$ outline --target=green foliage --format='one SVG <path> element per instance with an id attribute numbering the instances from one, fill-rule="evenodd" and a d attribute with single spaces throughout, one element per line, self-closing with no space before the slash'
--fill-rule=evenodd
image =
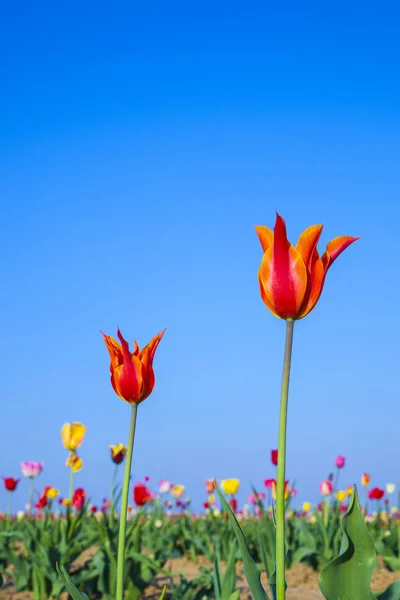
<path id="1" fill-rule="evenodd" d="M 366 526 L 364 517 L 361 511 L 356 487 L 351 498 L 348 510 L 342 521 L 343 536 L 339 554 L 325 566 L 321 573 L 319 580 L 320 589 L 327 600 L 374 600 L 375 597 L 370 588 L 371 579 L 376 565 L 376 553 L 374 543 Z"/>

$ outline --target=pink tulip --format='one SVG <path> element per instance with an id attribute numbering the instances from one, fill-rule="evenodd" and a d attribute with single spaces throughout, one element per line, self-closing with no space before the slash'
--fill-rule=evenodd
<path id="1" fill-rule="evenodd" d="M 41 473 L 43 469 L 43 464 L 42 462 L 30 461 L 26 461 L 20 463 L 22 473 L 26 477 L 34 478 L 41 474 Z"/>
<path id="2" fill-rule="evenodd" d="M 322 481 L 320 484 L 320 494 L 323 496 L 328 496 L 332 494 L 333 489 L 333 485 L 331 481 Z"/>
<path id="3" fill-rule="evenodd" d="M 335 464 L 338 469 L 339 469 L 343 468 L 345 465 L 345 457 L 341 455 L 339 455 L 336 457 Z"/>

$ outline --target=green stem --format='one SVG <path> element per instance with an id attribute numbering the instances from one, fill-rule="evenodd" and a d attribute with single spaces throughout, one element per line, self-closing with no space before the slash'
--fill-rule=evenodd
<path id="1" fill-rule="evenodd" d="M 109 521 L 110 527 L 113 522 L 114 516 L 115 515 L 114 498 L 115 483 L 118 466 L 116 463 L 113 472 L 111 487 L 110 496 L 110 504 L 109 517 Z"/>
<path id="2" fill-rule="evenodd" d="M 290 372 L 293 338 L 294 321 L 291 319 L 286 319 L 286 334 L 284 358 L 281 393 L 278 442 L 277 488 L 276 497 L 276 584 L 277 600 L 285 600 L 285 504 L 284 497 L 285 475 L 286 451 L 287 415 Z"/>
<path id="3" fill-rule="evenodd" d="M 114 509 L 114 498 L 115 484 L 118 467 L 118 464 L 115 464 L 114 470 L 113 472 L 111 488 L 110 499 L 110 507 L 111 513 Z"/>
<path id="4" fill-rule="evenodd" d="M 67 514 L 72 514 L 72 502 L 74 491 L 74 472 L 71 466 L 70 471 L 70 475 L 69 494 L 69 503 L 67 507 Z"/>
<path id="5" fill-rule="evenodd" d="M 30 477 L 30 483 L 29 502 L 29 515 L 31 515 L 32 514 L 33 506 L 34 485 L 34 482 L 33 477 Z"/>
<path id="6" fill-rule="evenodd" d="M 12 493 L 13 492 L 9 491 L 8 504 L 8 512 L 7 510 L 8 517 L 11 521 L 12 502 Z"/>
<path id="7" fill-rule="evenodd" d="M 124 592 L 124 558 L 125 550 L 126 526 L 129 488 L 135 433 L 137 412 L 138 404 L 132 404 L 132 411 L 131 415 L 130 428 L 126 458 L 126 461 L 121 501 L 120 520 L 118 546 L 117 571 L 116 600 L 123 600 Z"/>
<path id="8" fill-rule="evenodd" d="M 326 528 L 328 524 L 329 514 L 329 502 L 327 498 L 326 497 L 323 503 L 323 523 Z"/>

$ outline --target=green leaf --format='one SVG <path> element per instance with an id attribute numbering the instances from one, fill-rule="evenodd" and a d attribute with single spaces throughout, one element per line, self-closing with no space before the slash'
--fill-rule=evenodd
<path id="1" fill-rule="evenodd" d="M 160 600 L 164 600 L 166 594 L 167 588 L 165 585 L 162 591 L 162 593 L 159 599 Z"/>
<path id="2" fill-rule="evenodd" d="M 391 584 L 384 592 L 380 593 L 376 596 L 378 600 L 400 600 L 400 580 L 397 580 L 397 581 Z"/>
<path id="3" fill-rule="evenodd" d="M 293 567 L 299 563 L 305 558 L 314 554 L 317 552 L 313 549 L 305 547 L 300 547 L 295 550 L 291 556 L 290 567 L 291 568 Z"/>
<path id="4" fill-rule="evenodd" d="M 222 593 L 222 600 L 226 600 L 230 598 L 230 595 L 236 591 L 236 556 L 237 544 L 236 540 L 232 540 L 231 543 L 230 551 L 226 565 L 226 569 L 223 578 L 221 591 Z"/>
<path id="5" fill-rule="evenodd" d="M 354 486 L 354 491 L 351 498 L 348 509 L 342 520 L 343 535 L 339 555 L 328 563 L 322 570 L 319 580 L 319 588 L 327 600 L 374 600 L 375 597 L 370 588 L 371 579 L 376 565 L 376 553 L 374 543 L 367 529 L 360 507 L 356 486 Z"/>
<path id="6" fill-rule="evenodd" d="M 240 598 L 240 590 L 236 590 L 229 596 L 228 600 L 239 600 Z"/>
<path id="7" fill-rule="evenodd" d="M 260 569 L 254 561 L 250 553 L 246 538 L 231 508 L 226 501 L 223 495 L 220 491 L 215 480 L 215 489 L 220 499 L 225 511 L 227 512 L 232 526 L 237 539 L 241 556 L 243 561 L 244 571 L 246 578 L 253 596 L 253 600 L 263 600 L 270 599 L 260 582 L 261 573 Z"/>
<path id="8" fill-rule="evenodd" d="M 68 573 L 62 564 L 60 565 L 57 563 L 56 567 L 58 575 L 59 575 L 72 598 L 72 600 L 89 600 L 88 596 L 82 592 L 80 592 L 72 581 Z"/>
<path id="9" fill-rule="evenodd" d="M 400 557 L 384 555 L 383 557 L 382 557 L 385 564 L 385 566 L 387 566 L 393 571 L 399 571 L 400 569 Z"/>
<path id="10" fill-rule="evenodd" d="M 2 587 L 4 582 L 3 583 L 3 578 L 1 572 L 0 575 L 0 588 Z"/>

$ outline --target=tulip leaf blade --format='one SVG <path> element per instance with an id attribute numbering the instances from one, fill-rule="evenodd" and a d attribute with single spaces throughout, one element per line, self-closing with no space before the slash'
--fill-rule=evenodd
<path id="1" fill-rule="evenodd" d="M 366 526 L 364 517 L 361 511 L 356 486 L 354 486 L 354 491 L 351 497 L 348 509 L 342 520 L 341 526 L 343 533 L 339 555 L 330 561 L 322 570 L 319 579 L 319 586 L 322 593 L 327 600 L 375 600 L 375 596 L 372 592 L 370 586 L 373 573 L 376 567 L 376 553 L 375 546 Z"/>
<path id="2" fill-rule="evenodd" d="M 215 490 L 219 497 L 224 508 L 228 515 L 238 543 L 240 553 L 243 563 L 244 572 L 254 600 L 269 600 L 269 597 L 262 585 L 260 580 L 261 572 L 259 568 L 252 558 L 244 533 L 232 510 L 219 489 L 216 480 L 215 483 Z"/>
<path id="3" fill-rule="evenodd" d="M 89 600 L 88 596 L 82 592 L 80 592 L 73 582 L 68 573 L 62 564 L 57 563 L 56 566 L 57 572 L 59 576 L 62 580 L 68 592 L 71 596 L 72 600 Z"/>

